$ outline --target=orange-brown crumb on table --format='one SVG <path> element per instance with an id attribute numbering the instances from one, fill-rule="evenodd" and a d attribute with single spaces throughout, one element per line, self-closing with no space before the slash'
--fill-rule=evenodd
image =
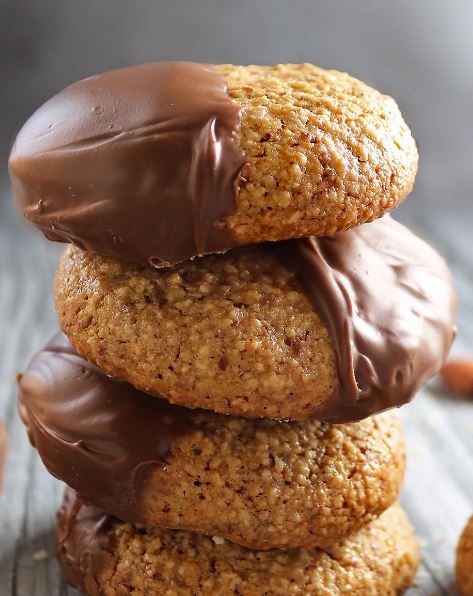
<path id="1" fill-rule="evenodd" d="M 180 62 L 149 64 L 107 72 L 71 85 L 40 107 L 19 132 L 8 163 L 16 198 L 26 217 L 37 224 L 49 239 L 71 242 L 100 254 L 133 260 L 141 264 L 171 265 L 195 256 L 222 251 L 239 245 L 314 235 L 325 237 L 379 218 L 405 200 L 413 186 L 419 160 L 415 142 L 394 100 L 346 74 L 322 69 L 311 64 L 267 66 L 215 66 Z"/>

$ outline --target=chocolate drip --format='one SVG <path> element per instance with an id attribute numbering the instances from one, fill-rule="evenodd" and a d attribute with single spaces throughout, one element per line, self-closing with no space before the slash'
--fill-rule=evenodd
<path id="1" fill-rule="evenodd" d="M 175 438 L 192 431 L 192 411 L 138 391 L 129 384 L 115 380 L 77 354 L 64 334 L 58 333 L 33 359 L 19 381 L 19 408 L 21 417 L 27 428 L 31 443 L 36 447 L 49 471 L 75 489 L 83 501 L 100 504 L 103 509 L 131 522 L 140 522 L 141 489 L 150 471 L 157 466 L 164 467 Z"/>
<path id="2" fill-rule="evenodd" d="M 202 254 L 223 251 L 235 245 L 231 233 L 217 228 L 214 223 L 234 212 L 242 169 L 247 161 L 234 136 L 239 124 L 239 105 L 228 95 L 225 77 L 213 66 L 186 62 L 161 62 L 110 71 L 75 83 L 46 102 L 27 122 L 17 136 L 10 158 L 9 166 L 15 197 L 26 218 L 35 223 L 50 240 L 73 243 L 86 250 L 154 266 L 167 266 Z"/>
<path id="3" fill-rule="evenodd" d="M 3 487 L 4 469 L 8 451 L 8 436 L 7 431 L 4 424 L 2 420 L 0 420 L 0 494 L 2 493 Z"/>
<path id="4" fill-rule="evenodd" d="M 65 492 L 64 501 L 57 515 L 57 543 L 58 557 L 61 562 L 66 582 L 90 594 L 102 594 L 99 578 L 106 569 L 111 567 L 113 562 L 113 551 L 115 540 L 112 528 L 118 519 L 93 507 L 84 505 L 74 491 L 68 488 Z"/>
<path id="5" fill-rule="evenodd" d="M 387 217 L 330 238 L 306 238 L 273 244 L 273 249 L 285 265 L 292 268 L 303 284 L 316 310 L 328 327 L 336 357 L 338 372 L 338 390 L 317 411 L 317 418 L 332 422 L 355 420 L 408 402 L 431 375 L 437 372 L 445 361 L 455 335 L 456 298 L 450 274 L 444 261 L 433 249 L 400 224 Z"/>

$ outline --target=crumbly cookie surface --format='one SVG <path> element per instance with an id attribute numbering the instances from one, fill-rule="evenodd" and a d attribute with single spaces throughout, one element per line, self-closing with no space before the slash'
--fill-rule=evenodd
<path id="1" fill-rule="evenodd" d="M 196 417 L 197 431 L 177 441 L 165 469 L 155 468 L 143 490 L 143 515 L 149 524 L 194 531 L 225 538 L 251 548 L 261 549 L 323 546 L 330 545 L 353 532 L 388 508 L 397 498 L 403 483 L 405 460 L 405 448 L 399 422 L 395 413 L 382 414 L 357 423 L 334 425 L 313 421 L 281 423 L 275 421 L 238 418 L 203 413 Z"/>
<path id="2" fill-rule="evenodd" d="M 323 400 L 330 398 L 338 383 L 336 363 L 328 332 L 295 276 L 263 248 L 252 246 L 187 262 L 167 270 L 137 267 L 120 261 L 93 255 L 70 246 L 60 261 L 55 282 L 56 307 L 60 325 L 77 351 L 112 375 L 124 379 L 140 389 L 189 407 L 202 407 L 222 413 L 283 419 L 303 419 L 309 417 Z"/>
<path id="3" fill-rule="evenodd" d="M 468 522 L 460 538 L 457 549 L 456 558 L 456 579 L 459 592 L 461 596 L 473 596 L 473 516 Z"/>
<path id="4" fill-rule="evenodd" d="M 217 67 L 227 76 L 228 92 L 241 106 L 241 119 L 237 140 L 246 154 L 249 164 L 240 188 L 236 212 L 219 224 L 231 230 L 240 244 L 313 235 L 330 235 L 378 218 L 404 200 L 413 187 L 418 161 L 417 148 L 394 100 L 346 74 L 322 69 L 310 64 L 295 65 L 284 64 L 273 67 L 263 66 L 223 66 Z"/>
<path id="5" fill-rule="evenodd" d="M 116 521 L 108 535 L 99 542 L 92 529 L 101 513 L 83 512 L 72 526 L 69 537 L 59 545 L 58 554 L 66 580 L 83 589 L 91 596 L 102 594 L 109 596 L 117 594 L 153 595 L 242 594 L 253 596 L 295 594 L 327 595 L 332 594 L 349 594 L 394 596 L 403 592 L 411 583 L 419 562 L 418 546 L 410 522 L 399 505 L 394 505 L 378 519 L 372 522 L 351 537 L 326 550 L 308 550 L 298 549 L 263 552 L 252 551 L 231 543 L 191 533 L 165 530 L 144 526 L 136 527 Z M 60 513 L 58 528 L 59 537 L 64 530 L 64 517 Z M 87 554 L 95 551 L 95 558 L 92 562 Z"/>

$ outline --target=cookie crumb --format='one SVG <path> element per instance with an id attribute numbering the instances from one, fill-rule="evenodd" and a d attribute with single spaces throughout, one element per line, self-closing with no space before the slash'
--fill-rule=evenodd
<path id="1" fill-rule="evenodd" d="M 47 560 L 49 557 L 49 553 L 44 549 L 40 549 L 33 554 L 32 559 L 33 561 L 37 562 L 41 562 Z"/>
<path id="2" fill-rule="evenodd" d="M 163 594 L 176 593 L 176 585 L 179 594 L 261 594 L 263 589 L 266 594 L 339 594 L 341 590 L 345 594 L 402 594 L 412 582 L 419 563 L 419 552 L 412 526 L 399 505 L 395 505 L 358 531 L 327 549 L 291 549 L 254 551 L 226 540 L 221 546 L 215 547 L 214 542 L 222 540 L 217 536 L 208 536 L 187 531 L 169 530 L 149 525 L 145 533 L 141 533 L 136 526 L 112 518 L 107 528 L 114 530 L 103 536 L 97 536 L 97 523 L 105 519 L 102 511 L 85 506 L 80 524 L 74 517 L 75 496 L 70 490 L 58 516 L 58 528 L 60 535 L 69 527 L 69 533 L 58 551 L 59 564 L 72 585 L 86 591 L 92 584 L 96 593 L 123 594 L 125 585 L 127 594 Z M 84 553 L 102 553 L 105 549 L 107 553 L 106 565 L 98 572 L 93 560 Z"/>
<path id="3" fill-rule="evenodd" d="M 212 539 L 213 540 L 215 544 L 219 545 L 223 545 L 225 543 L 225 539 L 217 536 L 213 536 Z"/>

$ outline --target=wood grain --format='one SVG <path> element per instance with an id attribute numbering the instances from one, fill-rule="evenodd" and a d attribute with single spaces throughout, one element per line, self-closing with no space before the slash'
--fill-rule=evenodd
<path id="1" fill-rule="evenodd" d="M 62 491 L 61 485 L 45 471 L 37 455 L 30 446 L 16 412 L 15 373 L 23 368 L 29 358 L 56 328 L 51 287 L 56 257 L 62 248 L 46 242 L 35 230 L 28 230 L 15 212 L 5 185 L 0 206 L 0 330 L 1 344 L 0 375 L 0 414 L 7 422 L 11 443 L 4 493 L 0 499 L 0 594 L 16 596 L 70 596 L 79 594 L 62 583 L 54 555 L 54 516 Z M 455 594 L 453 574 L 454 550 L 462 527 L 473 510 L 473 416 L 473 403 L 456 401 L 445 397 L 433 381 L 412 403 L 402 409 L 401 414 L 405 427 L 410 457 L 406 482 L 402 500 L 416 526 L 423 547 L 423 562 L 415 585 L 408 594 L 427 596 Z M 401 210 L 400 216 L 435 245 L 448 259 L 454 272 L 459 293 L 459 336 L 455 346 L 455 353 L 465 354 L 473 349 L 473 322 L 470 303 L 473 292 L 473 257 L 470 249 L 471 241 L 468 225 L 459 216 L 438 213 L 430 220 L 418 217 L 408 210 Z"/>

